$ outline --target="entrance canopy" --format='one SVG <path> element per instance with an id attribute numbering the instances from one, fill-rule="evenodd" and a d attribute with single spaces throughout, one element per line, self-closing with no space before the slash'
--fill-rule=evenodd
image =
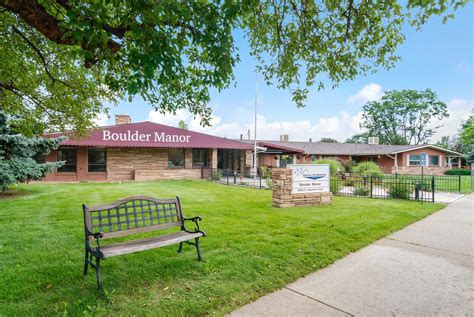
<path id="1" fill-rule="evenodd" d="M 241 142 L 197 132 L 181 129 L 152 122 L 146 121 L 136 123 L 124 124 L 102 127 L 92 130 L 85 137 L 77 138 L 74 134 L 62 133 L 57 133 L 49 134 L 48 137 L 56 137 L 66 135 L 70 139 L 60 144 L 63 146 L 80 146 L 103 147 L 136 147 L 169 148 L 209 148 L 230 149 L 251 150 L 252 146 L 248 144 Z"/>

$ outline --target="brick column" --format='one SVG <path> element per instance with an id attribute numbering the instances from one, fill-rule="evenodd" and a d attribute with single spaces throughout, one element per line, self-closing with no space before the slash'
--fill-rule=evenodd
<path id="1" fill-rule="evenodd" d="M 332 192 L 297 194 L 292 194 L 292 173 L 291 169 L 275 168 L 272 171 L 272 206 L 280 208 L 283 208 L 299 206 L 312 206 L 324 204 L 332 204 Z"/>

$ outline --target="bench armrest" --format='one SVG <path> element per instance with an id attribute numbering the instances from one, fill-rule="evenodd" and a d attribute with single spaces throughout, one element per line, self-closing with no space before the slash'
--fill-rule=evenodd
<path id="1" fill-rule="evenodd" d="M 200 221 L 203 219 L 199 216 L 195 216 L 197 217 L 186 218 L 188 217 L 183 217 L 182 230 L 183 230 L 190 233 L 194 233 L 201 232 L 205 237 L 205 232 L 199 229 L 199 221 Z M 185 223 L 186 221 L 190 221 L 194 223 L 195 229 L 194 227 L 194 231 L 191 231 L 186 228 Z"/>
<path id="2" fill-rule="evenodd" d="M 103 237 L 104 233 L 102 232 L 98 232 L 91 235 L 97 240 Z"/>

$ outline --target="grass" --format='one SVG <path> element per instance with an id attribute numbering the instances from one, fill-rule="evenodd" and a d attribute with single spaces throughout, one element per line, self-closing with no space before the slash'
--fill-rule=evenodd
<path id="1" fill-rule="evenodd" d="M 404 201 L 335 197 L 332 206 L 279 209 L 271 208 L 271 191 L 220 185 L 204 181 L 159 181 L 161 182 L 52 184 L 33 184 L 18 186 L 19 196 L 0 200 L 0 315 L 133 315 L 191 315 L 224 314 L 309 273 L 326 266 L 349 253 L 357 250 L 384 236 L 441 209 L 442 205 Z M 208 234 L 201 242 L 204 262 L 197 262 L 195 248 L 186 245 L 182 254 L 177 255 L 177 245 L 108 259 L 103 262 L 103 274 L 104 292 L 97 291 L 95 275 L 82 276 L 84 234 L 81 204 L 107 203 L 119 198 L 135 194 L 143 194 L 161 197 L 181 196 L 185 216 L 203 215 L 202 227 Z"/>
<path id="2" fill-rule="evenodd" d="M 472 184 L 472 177 L 468 175 L 461 175 L 460 179 L 459 175 L 435 175 L 435 191 L 446 192 L 459 192 L 459 189 L 461 189 L 461 193 L 470 193 L 473 191 Z M 406 179 L 421 180 L 421 175 L 407 175 L 409 174 L 402 175 L 400 174 L 397 176 Z M 426 183 L 431 187 L 431 181 L 433 176 L 429 175 L 424 175 L 423 180 Z M 395 176 L 393 174 L 388 176 L 393 180 Z"/>

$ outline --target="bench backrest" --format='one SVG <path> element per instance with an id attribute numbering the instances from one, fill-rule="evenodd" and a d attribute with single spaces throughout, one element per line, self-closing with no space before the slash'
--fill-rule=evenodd
<path id="1" fill-rule="evenodd" d="M 147 196 L 139 195 L 120 199 L 108 205 L 83 206 L 86 235 L 103 232 L 103 238 L 111 238 L 143 232 L 168 228 L 176 226 L 181 226 L 183 219 L 179 197 L 172 199 L 159 199 Z"/>

